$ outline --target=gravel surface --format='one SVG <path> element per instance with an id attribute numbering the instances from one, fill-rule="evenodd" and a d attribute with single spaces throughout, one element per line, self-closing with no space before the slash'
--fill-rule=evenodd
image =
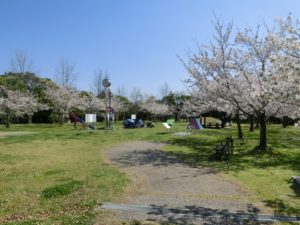
<path id="1" fill-rule="evenodd" d="M 256 213 L 262 214 L 267 212 L 252 205 L 250 199 L 254 197 L 245 191 L 238 185 L 225 179 L 224 177 L 207 168 L 199 167 L 193 167 L 181 160 L 169 155 L 165 152 L 158 150 L 164 145 L 150 142 L 129 142 L 124 144 L 115 146 L 107 151 L 104 155 L 108 162 L 119 168 L 127 174 L 133 182 L 126 192 L 123 199 L 119 203 L 134 205 L 153 205 L 159 207 L 164 207 L 181 210 L 183 209 L 192 212 L 196 210 L 207 210 L 207 212 L 226 211 L 233 212 Z M 151 220 L 166 221 L 175 224 L 246 224 L 245 222 L 237 221 L 223 221 L 211 219 L 201 219 L 185 218 L 180 216 L 168 215 L 153 215 L 121 211 L 116 213 L 115 218 L 126 221 L 138 219 L 139 220 Z M 260 224 L 258 222 L 249 224 Z"/>

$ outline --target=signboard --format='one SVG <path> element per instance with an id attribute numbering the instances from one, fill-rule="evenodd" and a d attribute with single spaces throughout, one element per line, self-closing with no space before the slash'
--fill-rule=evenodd
<path id="1" fill-rule="evenodd" d="M 90 123 L 97 122 L 96 115 L 97 114 L 85 114 L 85 122 Z"/>
<path id="2" fill-rule="evenodd" d="M 131 114 L 131 119 L 134 120 L 136 119 L 136 115 L 135 114 Z"/>

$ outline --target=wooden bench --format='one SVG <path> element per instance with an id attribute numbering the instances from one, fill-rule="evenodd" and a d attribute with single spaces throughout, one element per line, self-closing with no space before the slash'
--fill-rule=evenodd
<path id="1" fill-rule="evenodd" d="M 204 127 L 207 128 L 211 128 L 220 129 L 222 127 L 221 124 L 217 123 L 213 124 L 209 122 L 208 124 L 204 124 Z"/>
<path id="2" fill-rule="evenodd" d="M 216 145 L 216 150 L 214 154 L 214 158 L 218 160 L 223 160 L 221 159 L 229 160 L 231 156 L 233 153 L 233 140 L 232 136 L 229 136 L 220 142 L 220 144 Z"/>

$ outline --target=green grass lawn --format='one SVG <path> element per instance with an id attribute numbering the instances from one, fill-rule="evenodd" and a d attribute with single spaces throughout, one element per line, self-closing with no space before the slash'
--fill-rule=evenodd
<path id="1" fill-rule="evenodd" d="M 300 187 L 293 185 L 290 181 L 291 175 L 296 175 L 300 176 L 300 130 L 293 127 L 283 129 L 280 125 L 272 125 L 268 126 L 268 143 L 269 149 L 265 154 L 255 152 L 255 148 L 258 144 L 258 140 L 259 130 L 252 133 L 248 132 L 248 126 L 244 125 L 243 129 L 245 137 L 244 143 L 237 140 L 237 131 L 236 127 L 219 130 L 207 129 L 187 138 L 177 139 L 172 139 L 166 149 L 177 156 L 189 160 L 192 164 L 207 166 L 218 172 L 225 174 L 225 176 L 239 183 L 249 190 L 257 194 L 257 198 L 252 201 L 261 201 L 267 206 L 271 207 L 275 213 L 279 214 L 300 215 Z M 225 161 L 221 162 L 210 159 L 214 151 L 214 146 L 225 137 L 231 135 L 234 137 L 234 154 L 230 161 Z"/>
<path id="2" fill-rule="evenodd" d="M 37 132 L 22 136 L 10 136 L 0 137 L 0 224 L 90 224 L 104 216 L 96 214 L 93 210 L 96 205 L 104 201 L 113 201 L 122 197 L 123 190 L 131 182 L 124 174 L 104 162 L 102 155 L 103 151 L 112 145 L 130 140 L 147 140 L 167 143 L 165 150 L 180 157 L 187 159 L 194 164 L 208 166 L 242 185 L 250 191 L 257 193 L 257 198 L 253 201 L 260 201 L 273 208 L 276 213 L 300 215 L 300 190 L 289 182 L 289 178 L 293 175 L 300 175 L 300 130 L 291 127 L 286 129 L 273 125 L 268 127 L 269 143 L 272 151 L 264 154 L 258 154 L 252 151 L 258 143 L 258 130 L 251 134 L 247 130 L 247 126 L 244 126 L 245 142 L 240 144 L 236 139 L 237 135 L 236 128 L 215 130 L 211 129 L 205 129 L 198 133 L 185 137 L 174 136 L 159 125 L 155 128 L 133 129 L 124 129 L 117 125 L 115 131 L 98 130 L 90 133 L 80 128 L 76 130 L 69 123 L 63 126 L 49 125 L 14 125 L 9 129 L 0 126 L 0 132 L 20 131 Z M 228 135 L 234 135 L 235 153 L 231 160 L 227 162 L 218 162 L 210 159 L 218 142 Z M 183 131 L 186 124 L 175 125 L 178 131 Z"/>

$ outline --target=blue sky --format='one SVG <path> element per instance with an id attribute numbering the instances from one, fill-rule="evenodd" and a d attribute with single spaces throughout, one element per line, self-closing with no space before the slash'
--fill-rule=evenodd
<path id="1" fill-rule="evenodd" d="M 233 20 L 235 27 L 255 26 L 260 23 L 272 24 L 275 17 L 286 17 L 290 11 L 295 18 L 300 18 L 300 0 L 294 0 L 201 0 L 45 0 L 0 0 L 0 74 L 9 70 L 11 57 L 17 52 L 26 52 L 33 61 L 33 68 L 42 77 L 54 78 L 55 70 L 59 61 L 63 58 L 75 64 L 78 75 L 76 86 L 82 90 L 90 90 L 93 75 L 95 70 L 99 69 L 106 70 L 110 75 L 113 91 L 119 87 L 124 86 L 129 94 L 134 87 L 140 88 L 144 93 L 158 95 L 160 87 L 166 82 L 172 91 L 182 91 L 187 90 L 181 80 L 187 79 L 187 74 L 177 55 L 186 59 L 189 49 L 194 50 L 197 44 L 209 43 L 213 34 L 213 27 L 214 13 L 226 22 Z"/>

